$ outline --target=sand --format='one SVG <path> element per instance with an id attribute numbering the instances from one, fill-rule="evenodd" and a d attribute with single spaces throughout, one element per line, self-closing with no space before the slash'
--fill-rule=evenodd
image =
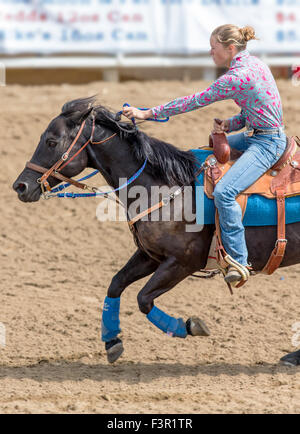
<path id="1" fill-rule="evenodd" d="M 20 202 L 11 186 L 38 144 L 39 138 L 51 119 L 58 114 L 62 105 L 68 100 L 98 93 L 99 102 L 118 111 L 126 101 L 133 105 L 150 107 L 205 88 L 206 82 L 154 81 L 140 82 L 130 81 L 118 84 L 101 82 L 79 85 L 28 86 L 12 85 L 0 88 L 1 114 L 1 161 L 0 184 L 1 222 L 1 246 L 0 321 L 6 326 L 6 347 L 0 346 L 0 413 L 291 413 L 300 412 L 300 368 L 282 366 L 277 363 L 283 355 L 297 349 L 293 344 L 293 324 L 300 321 L 300 304 L 299 291 L 300 265 L 279 270 L 270 277 L 257 275 L 231 297 L 220 276 L 207 281 L 189 277 L 157 300 L 157 306 L 174 316 L 186 319 L 195 314 L 205 320 L 211 331 L 210 337 L 188 338 L 184 340 L 170 338 L 151 325 L 138 309 L 136 297 L 147 278 L 130 286 L 122 295 L 120 316 L 125 352 L 116 365 L 108 365 L 100 334 L 100 320 L 103 301 L 112 277 L 136 250 L 126 222 L 101 222 L 95 217 L 99 200 L 52 200 L 29 204 Z M 213 117 L 225 118 L 239 112 L 232 100 L 171 118 L 168 124 L 150 123 L 143 124 L 144 131 L 187 150 L 206 144 Z M 277 81 L 283 101 L 287 134 L 299 134 L 298 118 L 300 87 L 293 87 L 290 81 Z M 100 175 L 96 183 L 104 185 Z"/>

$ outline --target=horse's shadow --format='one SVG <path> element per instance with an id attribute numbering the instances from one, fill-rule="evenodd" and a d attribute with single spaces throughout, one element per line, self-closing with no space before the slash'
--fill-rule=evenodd
<path id="1" fill-rule="evenodd" d="M 295 367 L 289 367 L 278 364 L 271 364 L 265 363 L 249 365 L 222 363 L 201 364 L 165 363 L 157 362 L 149 363 L 121 361 L 114 365 L 110 365 L 106 363 L 90 364 L 86 364 L 80 361 L 72 362 L 62 361 L 58 363 L 41 363 L 25 366 L 0 366 L 0 381 L 2 378 L 25 379 L 31 379 L 40 382 L 60 382 L 72 380 L 73 381 L 82 381 L 87 379 L 100 382 L 108 380 L 118 382 L 122 381 L 128 384 L 149 383 L 158 378 L 177 378 L 181 376 L 188 377 L 194 377 L 200 374 L 213 377 L 224 375 L 232 377 L 242 374 L 249 376 L 254 376 L 261 374 L 271 375 L 282 373 L 294 375 L 299 368 Z"/>

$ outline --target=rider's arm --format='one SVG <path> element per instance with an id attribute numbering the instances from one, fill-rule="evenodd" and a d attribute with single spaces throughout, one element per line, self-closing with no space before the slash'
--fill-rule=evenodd
<path id="1" fill-rule="evenodd" d="M 241 129 L 245 126 L 246 120 L 245 115 L 243 110 L 241 110 L 241 112 L 239 114 L 228 119 L 226 120 L 229 121 L 229 125 L 228 132 L 237 131 Z"/>
<path id="2" fill-rule="evenodd" d="M 153 117 L 157 119 L 166 116 L 172 116 L 183 113 L 203 107 L 217 101 L 233 98 L 237 92 L 237 78 L 231 74 L 224 74 L 205 90 L 188 96 L 180 97 L 163 105 L 160 105 L 152 108 Z"/>
<path id="3" fill-rule="evenodd" d="M 144 117 L 142 118 L 146 119 L 151 118 L 153 117 L 153 113 L 151 109 L 149 109 L 143 112 L 144 113 Z"/>

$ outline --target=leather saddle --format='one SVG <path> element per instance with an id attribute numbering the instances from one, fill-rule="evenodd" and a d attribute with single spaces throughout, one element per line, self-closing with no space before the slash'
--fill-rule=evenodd
<path id="1" fill-rule="evenodd" d="M 285 197 L 300 195 L 300 151 L 298 147 L 300 144 L 300 139 L 297 137 L 287 137 L 286 148 L 283 154 L 275 165 L 263 175 L 254 183 L 235 198 L 241 207 L 243 215 L 246 209 L 248 197 L 252 194 L 258 194 L 271 199 L 276 198 L 277 202 L 278 217 L 277 228 L 277 240 L 268 262 L 262 271 L 267 274 L 272 274 L 279 266 L 283 259 L 287 241 L 285 238 Z M 241 153 L 235 150 L 231 150 L 225 134 L 210 134 L 209 144 L 213 149 L 214 155 L 210 155 L 205 161 L 204 190 L 207 196 L 212 199 L 215 186 L 235 162 Z"/>
<path id="2" fill-rule="evenodd" d="M 273 167 L 264 174 L 258 180 L 240 194 L 247 195 L 258 194 L 271 199 L 276 197 L 276 191 L 280 188 L 284 189 L 286 198 L 300 193 L 300 151 L 294 137 L 287 137 L 286 149 L 283 154 Z M 235 162 L 241 153 L 233 149 L 230 154 L 230 159 L 225 163 L 223 159 L 220 163 L 214 151 L 214 156 L 209 156 L 206 161 L 209 170 L 206 170 L 205 183 L 205 192 L 209 198 L 213 198 L 212 194 L 215 186 L 219 181 Z M 228 144 L 226 137 L 225 138 Z"/>

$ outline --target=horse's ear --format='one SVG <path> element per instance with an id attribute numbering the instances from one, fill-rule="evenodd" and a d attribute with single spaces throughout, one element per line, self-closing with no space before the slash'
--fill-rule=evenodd
<path id="1" fill-rule="evenodd" d="M 83 111 L 77 111 L 67 116 L 67 120 L 71 123 L 75 124 L 76 125 L 81 123 L 88 118 L 88 117 L 91 113 L 93 109 L 93 107 L 91 107 Z"/>

